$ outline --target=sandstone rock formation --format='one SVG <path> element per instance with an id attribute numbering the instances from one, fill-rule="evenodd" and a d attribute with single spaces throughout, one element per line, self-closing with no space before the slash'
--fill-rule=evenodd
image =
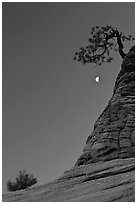
<path id="1" fill-rule="evenodd" d="M 132 48 L 124 59 L 123 61 L 121 70 L 117 77 L 112 97 L 109 102 L 108 105 L 95 123 L 93 133 L 88 138 L 82 154 L 77 161 L 73 168 L 65 172 L 63 176 L 47 184 L 30 188 L 26 190 L 10 193 L 3 195 L 3 201 L 14 201 L 20 202 L 24 201 L 39 202 L 55 201 L 62 202 L 66 201 L 69 202 L 73 201 L 104 202 L 135 202 L 135 161 L 134 157 L 135 139 L 135 77 L 135 50 L 133 46 Z"/>
<path id="2" fill-rule="evenodd" d="M 109 101 L 108 105 L 100 116 L 95 123 L 94 127 L 94 131 L 92 133 L 88 138 L 82 154 L 76 163 L 76 165 L 80 165 L 92 163 L 94 162 L 110 160 L 120 158 L 127 158 L 134 157 L 135 137 L 135 50 L 133 46 L 132 48 L 123 61 L 121 70 L 116 80 L 112 98 Z"/>
<path id="3" fill-rule="evenodd" d="M 135 198 L 134 187 L 135 189 L 134 183 L 135 177 L 134 179 L 135 174 L 134 169 L 135 168 L 134 163 L 134 159 L 130 158 L 128 159 L 121 159 L 103 162 L 99 162 L 94 164 L 85 165 L 77 167 L 76 166 L 70 170 L 64 173 L 64 175 L 56 180 L 45 185 L 42 185 L 37 187 L 33 187 L 27 190 L 9 193 L 3 196 L 3 201 L 6 202 L 60 202 L 109 202 L 134 202 Z"/>

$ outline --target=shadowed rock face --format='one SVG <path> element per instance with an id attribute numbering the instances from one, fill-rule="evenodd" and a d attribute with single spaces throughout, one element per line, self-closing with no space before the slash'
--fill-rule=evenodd
<path id="1" fill-rule="evenodd" d="M 134 157 L 135 137 L 135 50 L 133 46 L 124 59 L 122 65 L 121 70 L 116 80 L 112 98 L 110 100 L 107 106 L 95 123 L 94 130 L 91 135 L 87 139 L 87 141 L 82 154 L 77 161 L 75 165 L 78 166 L 100 161 L 110 160 L 120 158 L 127 158 Z"/>
<path id="2" fill-rule="evenodd" d="M 97 120 L 95 124 L 93 133 L 88 138 L 83 153 L 77 161 L 74 167 L 64 173 L 64 175 L 50 183 L 43 185 L 29 188 L 29 189 L 8 193 L 3 196 L 3 202 L 69 202 L 73 201 L 78 202 L 135 202 L 135 168 L 134 149 L 135 131 L 134 127 L 135 113 L 135 95 L 134 91 L 135 87 L 135 58 L 135 51 L 133 47 L 123 61 L 121 70 L 116 80 L 113 95 L 104 111 Z"/>

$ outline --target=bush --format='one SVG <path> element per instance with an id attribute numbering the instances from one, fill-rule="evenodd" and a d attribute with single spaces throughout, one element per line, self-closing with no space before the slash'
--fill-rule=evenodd
<path id="1" fill-rule="evenodd" d="M 7 183 L 7 190 L 10 191 L 15 191 L 28 188 L 28 187 L 32 186 L 37 183 L 37 179 L 35 178 L 34 177 L 32 174 L 30 175 L 25 171 L 27 170 L 22 170 L 24 171 L 19 171 L 19 173 L 17 177 L 16 176 L 16 180 L 15 182 L 11 182 L 10 179 Z"/>

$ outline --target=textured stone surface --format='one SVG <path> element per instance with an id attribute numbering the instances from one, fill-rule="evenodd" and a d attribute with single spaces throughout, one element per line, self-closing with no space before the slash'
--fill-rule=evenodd
<path id="1" fill-rule="evenodd" d="M 127 158 L 134 157 L 135 135 L 135 77 L 135 51 L 134 46 L 124 59 L 122 65 L 121 70 L 116 80 L 112 98 L 110 100 L 107 106 L 95 123 L 93 132 L 88 138 L 82 154 L 77 161 L 76 164 L 77 166 L 94 162 L 109 160 L 119 158 Z"/>
<path id="2" fill-rule="evenodd" d="M 64 173 L 64 175 L 50 183 L 43 185 L 29 188 L 29 189 L 16 192 L 13 192 L 3 195 L 3 202 L 46 202 L 50 201 L 55 202 L 69 202 L 73 201 L 88 202 L 135 202 L 135 163 L 134 159 L 135 135 L 135 92 L 135 61 L 134 63 L 135 52 L 133 47 L 123 61 L 121 70 L 117 77 L 112 98 L 110 100 L 107 106 L 95 123 L 93 132 L 88 138 L 82 154 L 77 161 L 74 167 Z"/>
<path id="3" fill-rule="evenodd" d="M 134 169 L 135 169 L 134 158 L 129 158 L 127 159 L 119 159 L 110 161 L 100 162 L 93 164 L 85 165 L 77 167 L 77 166 L 65 172 L 63 176 L 48 184 L 30 188 L 31 189 L 15 192 L 9 193 L 3 196 L 3 201 L 14 202 L 74 202 L 72 201 L 79 202 L 123 202 L 135 202 L 135 177 L 134 179 L 135 174 Z"/>

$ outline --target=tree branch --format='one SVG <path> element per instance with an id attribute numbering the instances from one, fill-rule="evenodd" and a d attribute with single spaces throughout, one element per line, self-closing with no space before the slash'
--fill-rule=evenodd
<path id="1" fill-rule="evenodd" d="M 115 30 L 115 31 L 106 37 L 106 41 L 107 41 L 112 38 L 115 37 L 117 37 L 117 41 L 119 53 L 122 58 L 124 58 L 126 55 L 123 50 L 123 46 L 124 48 L 122 41 L 121 42 L 121 37 L 122 33 L 120 33 L 120 35 L 118 30 Z"/>
<path id="2" fill-rule="evenodd" d="M 115 31 L 108 35 L 106 35 L 106 40 L 104 46 L 104 51 L 100 54 L 98 54 L 91 58 L 94 59 L 95 56 L 95 58 L 100 57 L 105 54 L 106 50 L 107 50 L 107 46 L 106 45 L 109 39 L 113 39 L 111 38 L 116 37 L 117 39 L 118 48 L 120 56 L 121 56 L 123 59 L 126 55 L 123 50 L 123 46 L 124 48 L 122 41 L 121 42 L 121 37 L 122 33 L 119 34 L 118 30 L 115 30 Z"/>
<path id="3" fill-rule="evenodd" d="M 116 30 L 117 40 L 118 45 L 119 47 L 118 46 L 120 56 L 121 56 L 123 59 L 126 55 L 123 50 L 123 46 L 124 48 L 122 41 L 121 42 L 121 37 L 122 33 L 118 34 L 120 33 Z"/>

